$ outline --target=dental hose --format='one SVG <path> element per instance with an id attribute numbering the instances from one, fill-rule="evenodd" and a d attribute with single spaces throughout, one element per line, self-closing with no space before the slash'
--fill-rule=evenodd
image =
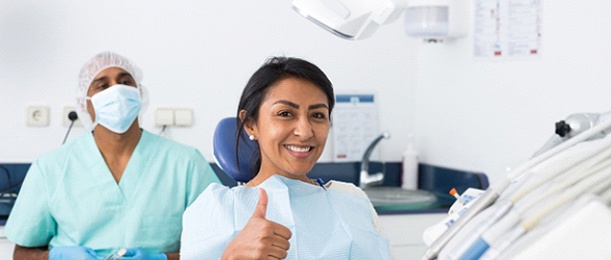
<path id="1" fill-rule="evenodd" d="M 599 172 L 591 178 L 583 181 L 568 189 L 563 193 L 552 201 L 537 211 L 524 218 L 519 225 L 513 228 L 509 233 L 510 234 L 505 240 L 495 244 L 490 244 L 490 249 L 485 254 L 481 255 L 481 259 L 494 259 L 496 258 L 519 238 L 537 226 L 541 221 L 561 207 L 575 199 L 577 197 L 589 192 L 596 194 L 600 194 L 611 185 L 611 169 L 605 170 L 607 171 Z M 476 259 L 480 257 L 478 255 L 474 258 L 467 258 L 470 259 Z"/>
<path id="2" fill-rule="evenodd" d="M 523 199 L 521 205 L 516 205 L 523 196 L 517 196 L 520 198 L 510 200 L 510 205 L 509 210 L 502 210 L 508 213 L 493 225 L 489 225 L 490 228 L 479 234 L 475 234 L 478 239 L 471 239 L 467 245 L 460 248 L 453 253 L 463 259 L 474 259 L 478 258 L 488 250 L 491 246 L 496 245 L 503 234 L 510 230 L 524 219 L 524 214 L 547 199 L 557 194 L 573 185 L 579 184 L 579 182 L 611 166 L 611 161 L 607 159 L 611 158 L 611 147 L 602 153 L 596 155 L 596 156 L 571 167 L 564 173 L 574 174 L 568 178 L 552 187 L 545 190 L 542 194 L 535 198 L 525 201 Z M 510 242 L 518 238 L 528 230 L 520 231 L 516 231 L 515 229 L 510 232 Z M 507 247 L 511 243 L 505 243 L 503 247 Z M 581 174 L 575 174 L 576 172 Z"/>
<path id="3" fill-rule="evenodd" d="M 499 184 L 490 186 L 458 220 L 438 238 L 432 244 L 423 255 L 422 259 L 435 259 L 446 244 L 473 218 L 479 213 L 494 203 L 504 191 L 508 188 L 512 181 L 516 179 L 533 167 L 556 155 L 564 150 L 603 132 L 611 127 L 611 120 L 607 120 L 571 138 L 543 153 L 535 157 L 516 169 L 508 173 L 506 178 L 502 180 Z"/>

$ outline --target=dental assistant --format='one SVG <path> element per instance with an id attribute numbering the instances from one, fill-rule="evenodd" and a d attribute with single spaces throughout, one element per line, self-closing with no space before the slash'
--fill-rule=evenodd
<path id="1" fill-rule="evenodd" d="M 389 241 L 381 236 L 377 224 L 378 217 L 364 192 L 352 184 L 332 180 L 326 184 L 311 179 L 307 176 L 323 152 L 329 132 L 331 114 L 334 104 L 334 95 L 332 85 L 326 75 L 314 64 L 298 58 L 276 57 L 270 59 L 253 74 L 243 91 L 237 111 L 237 117 L 241 120 L 237 131 L 246 130 L 250 140 L 238 140 L 238 142 L 257 142 L 259 149 L 252 161 L 256 162 L 257 175 L 244 185 L 231 188 L 214 184 L 210 185 L 184 213 L 181 255 L 184 259 L 390 259 Z"/>
<path id="2" fill-rule="evenodd" d="M 85 125 L 91 124 L 92 130 L 53 151 L 38 158 L 32 163 L 5 227 L 5 236 L 15 244 L 14 259 L 101 259 L 121 249 L 127 249 L 123 259 L 178 259 L 183 212 L 209 184 L 220 182 L 205 159 L 197 149 L 152 134 L 140 128 L 138 117 L 144 109 L 147 100 L 146 91 L 140 83 L 142 79 L 142 72 L 127 59 L 115 53 L 104 52 L 95 56 L 85 64 L 80 73 L 77 103 L 79 117 Z"/>

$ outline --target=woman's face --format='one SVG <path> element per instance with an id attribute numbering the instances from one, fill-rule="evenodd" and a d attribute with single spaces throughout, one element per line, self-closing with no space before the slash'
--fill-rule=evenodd
<path id="1" fill-rule="evenodd" d="M 99 72 L 94 78 L 88 89 L 87 96 L 92 97 L 96 94 L 114 85 L 121 84 L 130 86 L 137 87 L 137 85 L 135 81 L 131 75 L 123 69 L 116 67 L 110 67 Z M 95 120 L 95 112 L 92 104 L 90 100 L 87 100 L 87 109 L 93 122 Z"/>
<path id="2" fill-rule="evenodd" d="M 306 174 L 310 171 L 324 150 L 330 127 L 328 100 L 324 92 L 311 82 L 297 78 L 291 77 L 280 80 L 269 88 L 260 106 L 258 121 L 253 125 L 246 125 L 248 134 L 254 135 L 259 144 L 261 152 L 261 166 L 258 176 L 266 178 L 276 173 L 292 179 L 308 180 Z"/>

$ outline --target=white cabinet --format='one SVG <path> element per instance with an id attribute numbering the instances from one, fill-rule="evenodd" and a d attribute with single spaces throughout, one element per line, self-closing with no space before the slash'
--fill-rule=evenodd
<path id="1" fill-rule="evenodd" d="M 380 224 L 383 235 L 389 239 L 391 247 L 391 253 L 394 260 L 401 260 L 405 259 L 409 260 L 414 259 L 421 259 L 427 249 L 427 248 L 422 239 L 423 232 L 428 227 L 438 223 L 446 217 L 448 213 L 437 213 L 433 214 L 413 214 L 391 215 L 383 215 L 379 216 L 380 220 Z"/>
<path id="2" fill-rule="evenodd" d="M 14 245 L 10 241 L 6 239 L 3 232 L 4 226 L 0 226 L 0 260 L 8 260 L 13 259 L 13 255 Z"/>

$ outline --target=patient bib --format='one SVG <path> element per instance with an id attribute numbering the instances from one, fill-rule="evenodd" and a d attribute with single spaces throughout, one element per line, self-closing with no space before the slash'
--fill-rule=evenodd
<path id="1" fill-rule="evenodd" d="M 274 175 L 255 188 L 241 186 L 230 189 L 221 185 L 211 184 L 186 211 L 183 217 L 183 232 L 181 240 L 181 257 L 186 259 L 219 258 L 228 244 L 244 227 L 254 212 L 258 199 L 258 188 L 265 188 L 268 198 L 267 219 L 286 226 L 292 233 L 287 259 L 390 259 L 389 244 L 387 240 L 379 235 L 373 223 L 371 207 L 368 200 L 351 193 L 333 189 L 327 189 L 278 175 Z"/>

